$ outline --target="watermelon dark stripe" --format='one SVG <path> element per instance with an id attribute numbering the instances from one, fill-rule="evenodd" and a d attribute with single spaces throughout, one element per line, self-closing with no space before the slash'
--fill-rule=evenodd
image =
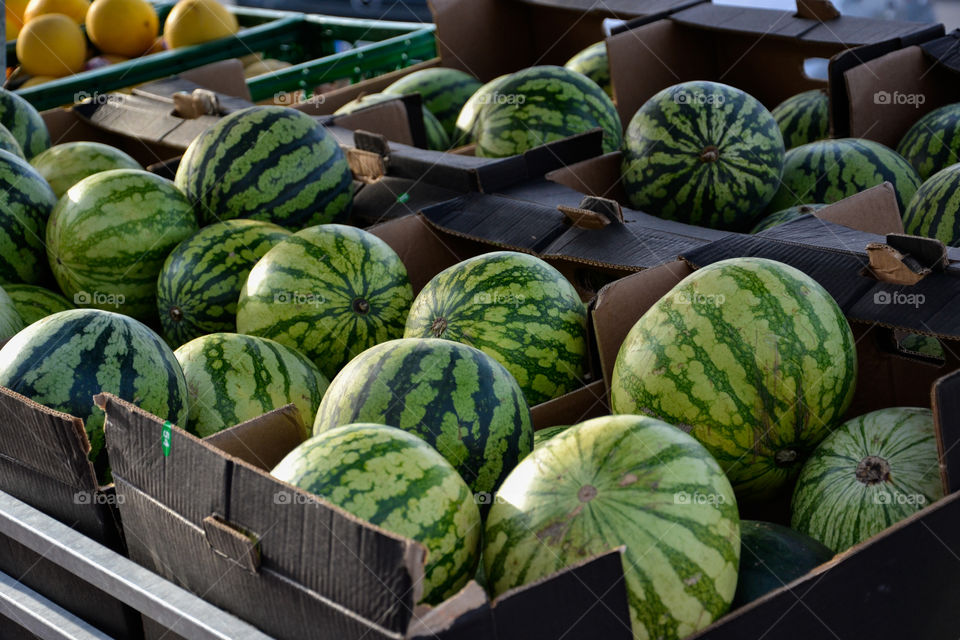
<path id="1" fill-rule="evenodd" d="M 374 422 L 394 425 L 422 437 L 450 461 L 475 492 L 493 492 L 513 466 L 532 450 L 532 430 L 529 411 L 517 383 L 499 363 L 477 349 L 447 340 L 427 338 L 393 340 L 368 349 L 352 360 L 331 383 L 314 421 L 314 435 L 353 422 Z"/>
<path id="2" fill-rule="evenodd" d="M 10 295 L 6 292 L 4 288 L 0 288 L 0 342 L 4 341 L 12 337 L 26 326 L 25 321 Z"/>
<path id="3" fill-rule="evenodd" d="M 570 428 L 570 425 L 557 425 L 536 430 L 533 437 L 533 443 L 534 449 L 538 448 L 550 440 L 555 436 Z"/>
<path id="4" fill-rule="evenodd" d="M 480 88 L 481 84 L 478 80 L 469 74 L 460 70 L 445 68 L 432 68 L 414 72 L 399 79 L 383 90 L 383 94 L 399 95 L 420 94 L 423 105 L 438 121 L 449 139 L 455 135 L 457 117 L 466 101 Z"/>
<path id="5" fill-rule="evenodd" d="M 57 202 L 56 196 L 43 178 L 24 160 L 6 151 L 0 150 L 0 192 L 2 199 L 0 210 L 0 283 L 38 283 L 49 277 L 44 240 L 44 231 L 50 214 Z"/>
<path id="6" fill-rule="evenodd" d="M 6 127 L 0 124 L 0 149 L 7 151 L 20 158 L 26 158 L 18 141 Z"/>
<path id="7" fill-rule="evenodd" d="M 601 41 L 587 47 L 568 60 L 564 67 L 582 74 L 594 82 L 609 96 L 613 99 L 613 95 L 606 43 Z"/>
<path id="8" fill-rule="evenodd" d="M 789 149 L 829 137 L 829 100 L 827 92 L 820 88 L 800 93 L 789 98 L 777 105 L 771 112 L 781 131 L 786 149 Z"/>
<path id="9" fill-rule="evenodd" d="M 798 473 L 803 461 L 845 411 L 852 398 L 856 377 L 856 357 L 852 333 L 836 302 L 810 277 L 787 265 L 760 258 L 739 258 L 717 262 L 690 275 L 648 310 L 633 327 L 621 347 L 611 379 L 611 403 L 615 413 L 642 413 L 663 419 L 687 431 L 705 445 L 728 474 L 740 499 L 760 501 L 769 497 Z"/>
<path id="10" fill-rule="evenodd" d="M 692 438 L 668 424 L 642 416 L 609 416 L 577 424 L 548 441 L 518 465 L 502 485 L 486 523 L 483 554 L 484 570 L 494 595 L 537 580 L 570 565 L 624 544 L 624 570 L 634 636 L 640 638 L 682 638 L 709 624 L 727 611 L 735 590 L 740 549 L 737 506 L 730 484 L 708 452 Z"/>
<path id="11" fill-rule="evenodd" d="M 960 162 L 939 171 L 923 183 L 910 201 L 904 214 L 904 228 L 908 234 L 937 238 L 949 246 L 960 246 L 960 189 Z"/>
<path id="12" fill-rule="evenodd" d="M 58 312 L 75 308 L 68 300 L 58 293 L 35 285 L 17 284 L 19 285 L 5 285 L 3 288 L 9 296 L 14 306 L 26 325 L 30 324 L 42 318 Z"/>
<path id="13" fill-rule="evenodd" d="M 935 174 L 960 161 L 960 104 L 948 104 L 928 113 L 915 122 L 898 144 L 897 150 L 914 168 L 923 182 Z"/>
<path id="14" fill-rule="evenodd" d="M 22 97 L 11 91 L 0 89 L 0 123 L 11 132 L 19 144 L 25 157 L 29 159 L 48 148 L 51 142 L 49 133 L 43 120 L 38 111 Z"/>
<path id="15" fill-rule="evenodd" d="M 334 138 L 310 116 L 286 107 L 256 106 L 232 113 L 197 137 L 187 150 L 178 168 L 176 183 L 187 194 L 204 224 L 234 218 L 249 218 L 267 221 L 293 228 L 341 219 L 348 215 L 352 197 L 352 180 L 345 156 Z"/>

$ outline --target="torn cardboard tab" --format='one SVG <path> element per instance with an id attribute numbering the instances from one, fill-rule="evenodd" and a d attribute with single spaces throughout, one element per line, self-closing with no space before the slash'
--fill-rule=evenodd
<path id="1" fill-rule="evenodd" d="M 599 229 L 611 224 L 622 224 L 624 220 L 622 209 L 617 201 L 591 196 L 586 196 L 577 208 L 561 205 L 557 207 L 560 212 L 564 214 L 567 219 L 573 226 L 584 229 Z"/>
<path id="2" fill-rule="evenodd" d="M 871 242 L 866 247 L 871 273 L 881 281 L 893 284 L 914 285 L 935 270 L 940 272 L 947 267 L 947 253 L 944 244 L 937 239 L 897 234 L 889 234 L 886 243 Z"/>
<path id="3" fill-rule="evenodd" d="M 385 159 L 382 155 L 356 148 L 347 148 L 346 153 L 348 164 L 355 179 L 368 183 L 374 182 L 386 175 L 387 171 Z"/>
<path id="4" fill-rule="evenodd" d="M 248 572 L 257 573 L 260 567 L 260 556 L 257 537 L 243 532 L 216 516 L 209 516 L 203 519 L 203 531 L 207 542 L 215 552 L 235 563 Z"/>

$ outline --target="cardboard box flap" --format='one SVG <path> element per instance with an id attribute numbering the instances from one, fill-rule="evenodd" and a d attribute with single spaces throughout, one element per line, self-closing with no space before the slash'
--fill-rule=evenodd
<path id="1" fill-rule="evenodd" d="M 138 86 L 133 89 L 133 93 L 142 93 L 147 95 L 154 93 L 160 97 L 169 97 L 179 89 L 170 90 L 167 81 L 185 81 L 197 86 L 217 92 L 224 98 L 235 98 L 250 105 L 251 99 L 250 92 L 243 73 L 243 64 L 237 58 L 231 58 L 183 71 L 175 76 Z"/>
<path id="2" fill-rule="evenodd" d="M 631 0 L 605 0 L 602 4 L 591 0 L 509 0 L 536 7 L 546 7 L 573 11 L 585 15 L 596 12 L 601 12 L 606 16 L 626 19 L 641 15 L 647 15 L 667 12 L 702 0 Z"/>
<path id="3" fill-rule="evenodd" d="M 336 115 L 332 118 L 333 124 L 356 131 L 363 130 L 385 136 L 402 144 L 426 147 L 426 133 L 419 93 L 410 95 L 398 96 L 392 100 L 376 103 L 348 114 Z"/>
<path id="4" fill-rule="evenodd" d="M 417 213 L 423 209 L 461 196 L 462 194 L 453 190 L 421 182 L 411 179 L 386 176 L 364 187 L 355 194 L 351 210 L 351 217 L 355 223 L 365 227 L 385 221 Z"/>
<path id="5" fill-rule="evenodd" d="M 932 404 L 936 426 L 938 450 L 942 466 L 942 476 L 944 480 L 944 491 L 948 494 L 960 490 L 960 371 L 956 371 L 937 380 L 933 389 Z"/>
<path id="6" fill-rule="evenodd" d="M 960 73 L 960 29 L 956 29 L 951 32 L 941 37 L 920 44 L 920 47 L 929 61 L 936 64 L 941 68 L 956 73 Z"/>
<path id="7" fill-rule="evenodd" d="M 210 87 L 187 79 L 181 76 L 172 76 L 134 88 L 131 94 L 143 98 L 154 100 L 165 105 L 169 108 L 173 103 L 174 95 L 180 93 L 192 94 L 196 91 L 209 91 L 216 95 L 220 116 L 249 107 L 253 104 L 249 99 L 249 91 L 246 98 L 237 97 L 211 89 Z"/>
<path id="8" fill-rule="evenodd" d="M 310 433 L 303 421 L 299 411 L 293 404 L 289 404 L 204 438 L 205 442 L 230 455 L 268 472 L 276 466 L 288 452 L 308 438 Z"/>

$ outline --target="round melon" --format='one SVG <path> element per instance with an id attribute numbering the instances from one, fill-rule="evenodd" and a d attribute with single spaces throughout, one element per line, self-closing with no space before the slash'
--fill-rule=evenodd
<path id="1" fill-rule="evenodd" d="M 960 246 L 960 216 L 957 215 L 960 210 L 960 162 L 937 172 L 921 185 L 907 205 L 903 218 L 906 234 L 919 235 L 938 239 L 948 246 Z"/>
<path id="2" fill-rule="evenodd" d="M 475 135 L 476 123 L 480 112 L 485 106 L 494 102 L 494 96 L 500 95 L 498 90 L 499 84 L 503 82 L 508 78 L 510 74 L 503 74 L 484 84 L 475 91 L 464 104 L 457 117 L 455 125 L 455 131 L 451 140 L 451 147 L 454 148 L 475 142 Z"/>
<path id="3" fill-rule="evenodd" d="M 438 120 L 449 140 L 455 135 L 457 118 L 464 104 L 482 84 L 473 76 L 463 71 L 447 68 L 430 68 L 411 73 L 394 82 L 382 91 L 386 94 L 399 95 L 420 94 L 423 106 Z"/>
<path id="4" fill-rule="evenodd" d="M 832 432 L 819 446 L 804 466 L 797 482 L 791 506 L 791 527 L 816 539 L 838 553 L 880 532 L 943 497 L 933 415 L 930 409 L 895 407 L 871 412 L 848 421 Z"/>
<path id="5" fill-rule="evenodd" d="M 675 85 L 658 92 L 636 112 L 626 130 L 622 167 L 624 187 L 632 206 L 660 217 L 712 228 L 739 231 L 750 229 L 778 188 L 784 161 L 783 139 L 775 119 L 758 100 L 738 89 L 717 82 L 695 81 Z"/>
<path id="6" fill-rule="evenodd" d="M 24 155 L 19 143 L 10 131 L 0 123 L 0 150 L 7 151 L 20 158 L 24 158 Z"/>
<path id="7" fill-rule="evenodd" d="M 254 106 L 231 113 L 203 132 L 190 144 L 179 165 L 175 183 L 186 193 L 203 225 L 234 218 L 249 218 L 271 222 L 294 230 L 310 225 L 343 220 L 348 216 L 352 201 L 352 176 L 345 155 L 332 135 L 309 115 L 287 107 L 269 106 Z"/>
<path id="8" fill-rule="evenodd" d="M 11 297 L 5 290 L 5 288 L 0 288 L 0 343 L 11 338 L 25 327 L 26 323 Z"/>
<path id="9" fill-rule="evenodd" d="M 582 74 L 594 82 L 609 96 L 613 99 L 613 94 L 606 43 L 601 41 L 587 47 L 568 60 L 565 64 L 565 68 Z"/>
<path id="10" fill-rule="evenodd" d="M 48 148 L 51 144 L 50 135 L 44 122 L 38 111 L 25 99 L 13 92 L 5 89 L 0 89 L 0 123 L 13 134 L 23 152 L 24 157 L 29 159 Z"/>
<path id="11" fill-rule="evenodd" d="M 829 100 L 828 93 L 821 89 L 814 89 L 797 94 L 785 100 L 775 107 L 771 112 L 781 131 L 786 149 L 790 149 L 801 145 L 828 138 L 830 133 L 829 124 Z"/>
<path id="12" fill-rule="evenodd" d="M 439 151 L 444 151 L 450 148 L 450 140 L 441 123 L 425 106 L 420 107 L 426 134 L 427 149 Z M 344 115 L 386 102 L 397 99 L 402 94 L 384 93 L 367 94 L 348 102 L 335 111 L 335 115 Z"/>
<path id="13" fill-rule="evenodd" d="M 623 564 L 633 635 L 638 638 L 684 638 L 723 615 L 729 607 L 736 588 L 740 550 L 738 508 L 729 481 L 704 447 L 678 429 L 647 416 L 604 416 L 574 426 L 537 449 L 514 469 L 501 486 L 486 522 L 482 557 L 488 585 L 496 596 L 623 545 L 626 549 Z"/>
<path id="14" fill-rule="evenodd" d="M 772 228 L 813 213 L 826 206 L 825 204 L 817 203 L 794 206 L 768 215 L 760 220 L 749 233 L 754 234 Z"/>
<path id="15" fill-rule="evenodd" d="M 770 213 L 808 202 L 832 203 L 884 182 L 890 182 L 895 191 L 899 207 L 902 212 L 922 182 L 912 167 L 901 155 L 883 145 L 869 140 L 846 138 L 814 142 L 791 149 L 785 157 L 782 181 L 779 189 L 766 208 Z"/>
<path id="16" fill-rule="evenodd" d="M 175 246 L 198 230 L 193 209 L 185 196 L 171 181 L 146 171 L 133 169 L 116 169 L 95 174 L 80 181 L 61 198 L 50 217 L 46 231 L 48 259 L 61 290 L 79 306 L 118 312 L 151 322 L 157 317 L 156 294 L 157 280 L 166 257 Z"/>
<path id="17" fill-rule="evenodd" d="M 339 225 L 321 225 L 305 229 L 278 243 L 258 261 L 248 276 L 238 301 L 237 332 L 270 338 L 300 351 L 314 362 L 325 376 L 331 378 L 352 358 L 375 344 L 401 336 L 413 296 L 405 266 L 389 246 L 374 235 L 356 228 Z"/>
<path id="18" fill-rule="evenodd" d="M 960 102 L 940 107 L 928 113 L 915 122 L 902 138 L 896 149 L 915 169 L 921 181 L 925 181 L 935 174 L 958 162 L 960 158 Z"/>
<path id="19" fill-rule="evenodd" d="M 513 467 L 531 451 L 533 435 L 529 411 L 517 382 L 497 361 L 475 348 L 447 340 L 427 338 L 394 340 L 376 345 L 357 356 L 334 378 L 322 401 L 313 425 L 314 434 L 355 422 L 374 422 L 394 425 L 417 435 L 436 448 L 460 473 L 474 492 L 492 494 Z"/>
<path id="20" fill-rule="evenodd" d="M 91 447 L 90 456 L 102 481 L 109 477 L 103 434 L 104 413 L 93 404 L 93 396 L 101 392 L 109 392 L 181 427 L 187 427 L 187 386 L 174 354 L 158 335 L 141 323 L 127 316 L 97 309 L 76 309 L 57 313 L 37 321 L 19 333 L 0 350 L 0 384 L 38 403 L 83 419 Z"/>
<path id="21" fill-rule="evenodd" d="M 834 299 L 813 279 L 789 265 L 761 258 L 736 258 L 717 262 L 693 272 L 647 310 L 629 332 L 618 353 L 611 379 L 611 402 L 614 413 L 643 413 L 667 421 L 692 434 L 711 452 L 728 475 L 741 501 L 766 501 L 798 474 L 804 461 L 846 411 L 855 389 L 857 360 L 852 331 Z"/>
<path id="22" fill-rule="evenodd" d="M 271 472 L 276 478 L 316 495 L 358 517 L 391 532 L 419 542 L 427 549 L 423 580 L 414 584 L 415 593 L 422 594 L 417 601 L 429 604 L 438 604 L 459 591 L 473 575 L 478 562 L 481 527 L 480 513 L 470 490 L 459 475 L 441 455 L 421 439 L 403 430 L 386 425 L 361 423 L 348 425 L 325 432 L 306 441 L 289 453 Z"/>
<path id="23" fill-rule="evenodd" d="M 100 172 L 115 169 L 142 169 L 141 165 L 126 153 L 114 147 L 96 142 L 81 141 L 59 144 L 54 146 L 33 157 L 30 163 L 48 182 L 59 199 L 67 190 L 82 179 Z"/>
<path id="24" fill-rule="evenodd" d="M 571 425 L 558 425 L 535 430 L 533 438 L 533 443 L 534 449 L 539 448 L 555 436 L 569 429 Z"/>
<path id="25" fill-rule="evenodd" d="M 559 271 L 537 257 L 517 252 L 502 251 L 484 254 L 461 262 L 441 272 L 426 284 L 414 301 L 407 319 L 404 338 L 434 337 L 457 341 L 480 349 L 500 362 L 518 382 L 530 407 L 582 387 L 587 355 L 587 317 L 585 307 L 574 288 Z"/>
<path id="26" fill-rule="evenodd" d="M 44 244 L 44 231 L 51 213 L 57 203 L 57 198 L 43 177 L 24 160 L 6 151 L 0 150 L 0 221 L 0 283 L 19 283 L 38 284 L 49 278 L 49 271 Z"/>
<path id="27" fill-rule="evenodd" d="M 191 431 L 202 438 L 291 403 L 295 405 L 306 423 L 314 416 L 329 382 L 309 359 L 296 351 L 269 339 L 231 333 L 214 333 L 194 339 L 178 348 L 174 353 L 183 371 L 189 392 L 189 423 Z"/>
<path id="28" fill-rule="evenodd" d="M 4 289 L 12 301 L 14 307 L 26 325 L 58 312 L 73 309 L 74 305 L 59 293 L 35 285 L 17 284 L 15 285 L 4 285 Z"/>
<path id="29" fill-rule="evenodd" d="M 179 244 L 166 258 L 157 281 L 157 304 L 165 339 L 171 346 L 176 347 L 208 333 L 235 331 L 238 298 L 251 270 L 259 259 L 278 243 L 293 234 L 282 227 L 266 222 L 244 219 L 236 219 L 210 225 L 202 229 Z"/>
<path id="30" fill-rule="evenodd" d="M 603 129 L 603 151 L 608 152 L 619 150 L 622 140 L 622 128 L 618 113 L 610 97 L 591 80 L 582 74 L 557 66 L 534 66 L 514 73 L 499 81 L 477 100 L 480 107 L 477 111 L 473 129 L 477 143 L 476 155 L 483 157 L 503 157 L 521 154 L 535 147 L 598 128 Z"/>

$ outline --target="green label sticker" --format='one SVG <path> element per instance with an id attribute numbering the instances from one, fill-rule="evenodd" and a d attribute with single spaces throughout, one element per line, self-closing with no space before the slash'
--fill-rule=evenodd
<path id="1" fill-rule="evenodd" d="M 172 425 L 170 421 L 165 421 L 163 427 L 161 434 L 161 444 L 164 457 L 169 456 L 172 436 Z"/>
<path id="2" fill-rule="evenodd" d="M 404 192 L 397 197 L 397 202 L 400 203 L 405 203 L 408 201 L 410 197 L 408 193 Z"/>

